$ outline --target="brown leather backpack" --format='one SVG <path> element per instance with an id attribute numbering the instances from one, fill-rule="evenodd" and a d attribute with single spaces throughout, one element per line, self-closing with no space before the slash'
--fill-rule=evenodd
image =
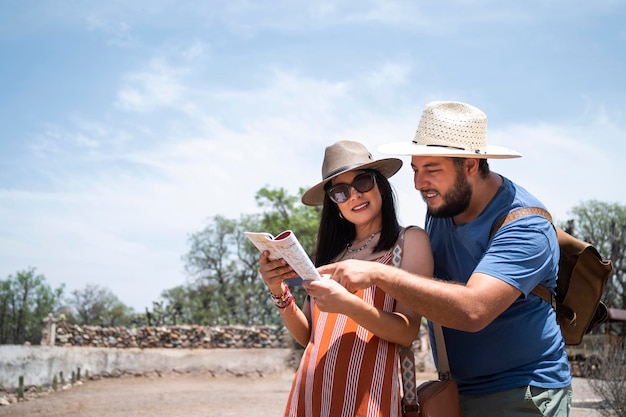
<path id="1" fill-rule="evenodd" d="M 567 345 L 577 345 L 581 343 L 584 335 L 588 333 L 599 324 L 607 320 L 608 314 L 606 305 L 600 300 L 612 270 L 612 262 L 608 260 L 603 260 L 596 248 L 590 244 L 574 237 L 558 227 L 554 226 L 556 230 L 560 249 L 559 269 L 556 289 L 554 294 L 544 286 L 539 285 L 533 289 L 532 293 L 549 302 L 555 310 L 562 334 Z M 512 211 L 504 218 L 495 223 L 491 232 L 491 237 L 501 227 L 512 221 L 528 215 L 540 215 L 552 222 L 551 216 L 546 210 L 536 207 L 524 207 Z"/>

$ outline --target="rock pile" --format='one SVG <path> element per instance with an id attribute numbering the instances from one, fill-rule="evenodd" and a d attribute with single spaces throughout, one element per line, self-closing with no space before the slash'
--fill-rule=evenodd
<path id="1" fill-rule="evenodd" d="M 149 326 L 137 328 L 82 326 L 61 321 L 56 324 L 56 333 L 54 342 L 55 346 L 80 346 L 122 348 L 180 348 L 195 349 L 218 348 L 292 348 L 294 341 L 283 327 L 273 326 L 221 326 L 211 327 L 194 325 L 184 326 Z"/>

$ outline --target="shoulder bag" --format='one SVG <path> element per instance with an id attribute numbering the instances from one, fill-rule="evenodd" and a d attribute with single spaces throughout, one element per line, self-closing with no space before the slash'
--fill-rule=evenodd
<path id="1" fill-rule="evenodd" d="M 459 398 L 457 383 L 451 377 L 443 332 L 440 324 L 432 323 L 436 341 L 439 370 L 438 379 L 427 381 L 416 387 L 415 364 L 414 353 L 411 347 L 401 347 L 400 354 L 403 389 L 402 409 L 403 417 L 460 417 Z"/>

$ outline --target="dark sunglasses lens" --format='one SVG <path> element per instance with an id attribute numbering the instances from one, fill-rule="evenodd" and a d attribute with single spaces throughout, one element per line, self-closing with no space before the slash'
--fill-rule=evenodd
<path id="1" fill-rule="evenodd" d="M 344 184 L 341 184 L 336 186 L 329 189 L 328 192 L 329 197 L 336 203 L 342 203 L 346 201 L 350 196 L 350 187 Z"/>
<path id="2" fill-rule="evenodd" d="M 364 173 L 356 176 L 351 184 L 339 184 L 330 188 L 327 192 L 331 200 L 338 204 L 347 201 L 351 194 L 350 189 L 352 187 L 356 189 L 360 193 L 364 193 L 372 190 L 375 184 L 374 174 L 369 173 Z"/>
<path id="3" fill-rule="evenodd" d="M 369 173 L 365 173 L 357 176 L 353 181 L 352 185 L 358 192 L 363 193 L 370 191 L 374 186 L 374 176 Z"/>

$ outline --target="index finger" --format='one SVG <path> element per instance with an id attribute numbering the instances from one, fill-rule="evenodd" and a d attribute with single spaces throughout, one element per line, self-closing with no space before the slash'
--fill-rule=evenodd
<path id="1" fill-rule="evenodd" d="M 330 275 L 332 279 L 332 277 L 337 269 L 338 263 L 330 263 L 332 264 L 323 265 L 317 268 L 318 272 L 322 275 L 327 274 L 325 275 Z"/>
<path id="2" fill-rule="evenodd" d="M 310 290 L 311 291 L 315 292 L 316 290 L 319 291 L 321 287 L 322 288 L 327 287 L 328 284 L 325 284 L 323 281 L 319 280 L 302 280 L 302 285 L 305 289 L 309 295 L 316 295 L 314 294 L 310 294 Z"/>

